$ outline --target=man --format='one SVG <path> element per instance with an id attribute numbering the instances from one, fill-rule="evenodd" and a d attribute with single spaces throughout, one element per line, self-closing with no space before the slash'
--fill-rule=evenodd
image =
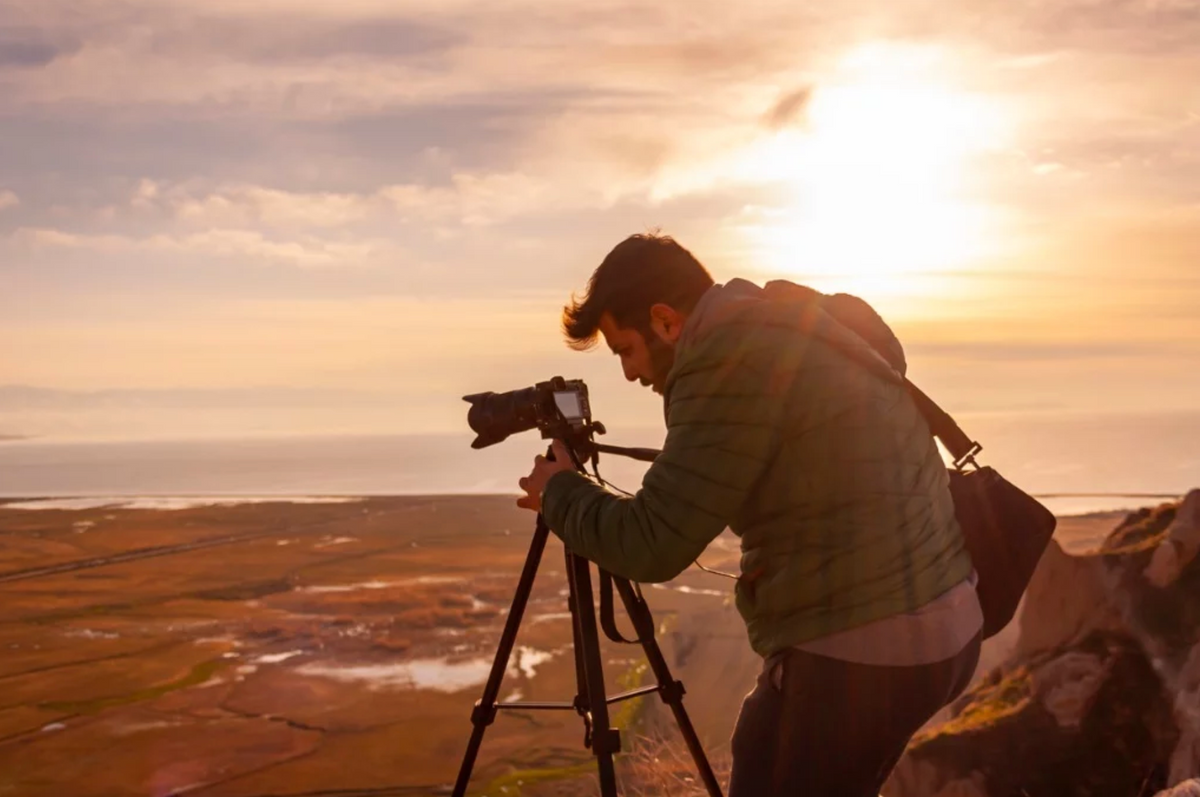
<path id="1" fill-rule="evenodd" d="M 573 348 L 588 349 L 599 334 L 619 358 L 626 378 L 650 387 L 664 397 L 667 437 L 634 498 L 616 496 L 573 469 L 560 443 L 553 461 L 538 457 L 531 475 L 520 480 L 520 506 L 539 511 L 571 550 L 617 575 L 639 582 L 666 582 L 681 573 L 726 526 L 741 537 L 742 557 L 735 601 L 765 667 L 756 687 L 745 699 L 732 740 L 731 797 L 814 795 L 876 795 L 914 732 L 966 687 L 978 660 L 983 615 L 973 588 L 973 569 L 954 516 L 947 472 L 928 427 L 903 387 L 904 354 L 888 327 L 864 302 L 847 296 L 828 296 L 782 281 L 761 288 L 741 279 L 720 287 L 689 252 L 667 237 L 637 234 L 616 246 L 592 275 L 585 297 L 564 309 L 564 330 Z"/>

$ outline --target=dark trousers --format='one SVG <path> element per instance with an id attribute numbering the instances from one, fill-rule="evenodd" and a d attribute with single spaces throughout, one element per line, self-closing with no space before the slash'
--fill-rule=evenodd
<path id="1" fill-rule="evenodd" d="M 981 641 L 978 636 L 956 657 L 929 665 L 890 667 L 850 663 L 791 649 L 769 659 L 755 689 L 745 698 L 732 739 L 733 760 L 729 797 L 875 797 L 898 761 L 911 737 L 940 709 L 964 691 L 978 662 Z M 771 677 L 775 666 L 782 666 L 782 677 Z"/>

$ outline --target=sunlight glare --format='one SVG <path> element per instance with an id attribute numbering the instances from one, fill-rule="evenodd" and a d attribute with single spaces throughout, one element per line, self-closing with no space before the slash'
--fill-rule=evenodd
<path id="1" fill-rule="evenodd" d="M 837 75 L 818 86 L 809 105 L 805 125 L 780 131 L 758 142 L 746 153 L 740 168 L 743 178 L 784 181 L 790 199 L 781 206 L 749 208 L 743 229 L 762 268 L 787 274 L 869 281 L 878 292 L 894 293 L 906 277 L 962 270 L 991 251 L 994 211 L 968 196 L 970 160 L 1000 142 L 1003 131 L 997 111 L 982 97 L 955 88 L 943 79 L 945 60 L 902 49 L 876 48 L 847 57 Z"/>

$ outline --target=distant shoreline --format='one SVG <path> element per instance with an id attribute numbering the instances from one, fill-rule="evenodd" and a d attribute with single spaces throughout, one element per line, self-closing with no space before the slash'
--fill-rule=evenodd
<path id="1" fill-rule="evenodd" d="M 140 509 L 144 511 L 166 511 L 204 507 L 225 507 L 270 504 L 312 505 L 396 500 L 445 501 L 511 500 L 516 497 L 516 493 L 467 492 L 419 493 L 407 494 L 310 494 L 306 495 L 292 494 L 175 494 L 77 495 L 0 495 L 0 508 L 18 508 L 34 511 L 73 510 L 78 511 L 105 507 L 121 509 Z M 1060 520 L 1087 521 L 1105 521 L 1118 520 L 1144 506 L 1132 504 L 1128 507 L 1078 512 L 1055 513 Z"/>
<path id="2" fill-rule="evenodd" d="M 181 494 L 161 495 L 77 495 L 73 496 L 53 495 L 29 496 L 0 495 L 0 509 L 20 509 L 28 511 L 82 511 L 105 508 L 153 511 L 168 511 L 206 507 L 226 508 L 240 506 L 287 504 L 296 506 L 359 503 L 378 501 L 425 502 L 433 501 L 468 502 L 504 500 L 513 502 L 518 494 L 488 493 L 414 493 L 410 494 L 347 495 L 186 495 Z"/>

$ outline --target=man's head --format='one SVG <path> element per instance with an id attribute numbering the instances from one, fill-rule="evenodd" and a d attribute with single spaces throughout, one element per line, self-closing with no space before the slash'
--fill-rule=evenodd
<path id="1" fill-rule="evenodd" d="M 602 335 L 610 349 L 619 356 L 626 379 L 651 387 L 661 394 L 674 359 L 674 350 L 685 321 L 701 297 L 714 283 L 706 269 L 685 249 L 669 237 L 651 234 L 630 236 L 615 247 L 593 273 L 582 300 L 572 296 L 572 303 L 564 308 L 563 329 L 572 348 L 586 350 L 594 346 L 598 335 Z"/>

